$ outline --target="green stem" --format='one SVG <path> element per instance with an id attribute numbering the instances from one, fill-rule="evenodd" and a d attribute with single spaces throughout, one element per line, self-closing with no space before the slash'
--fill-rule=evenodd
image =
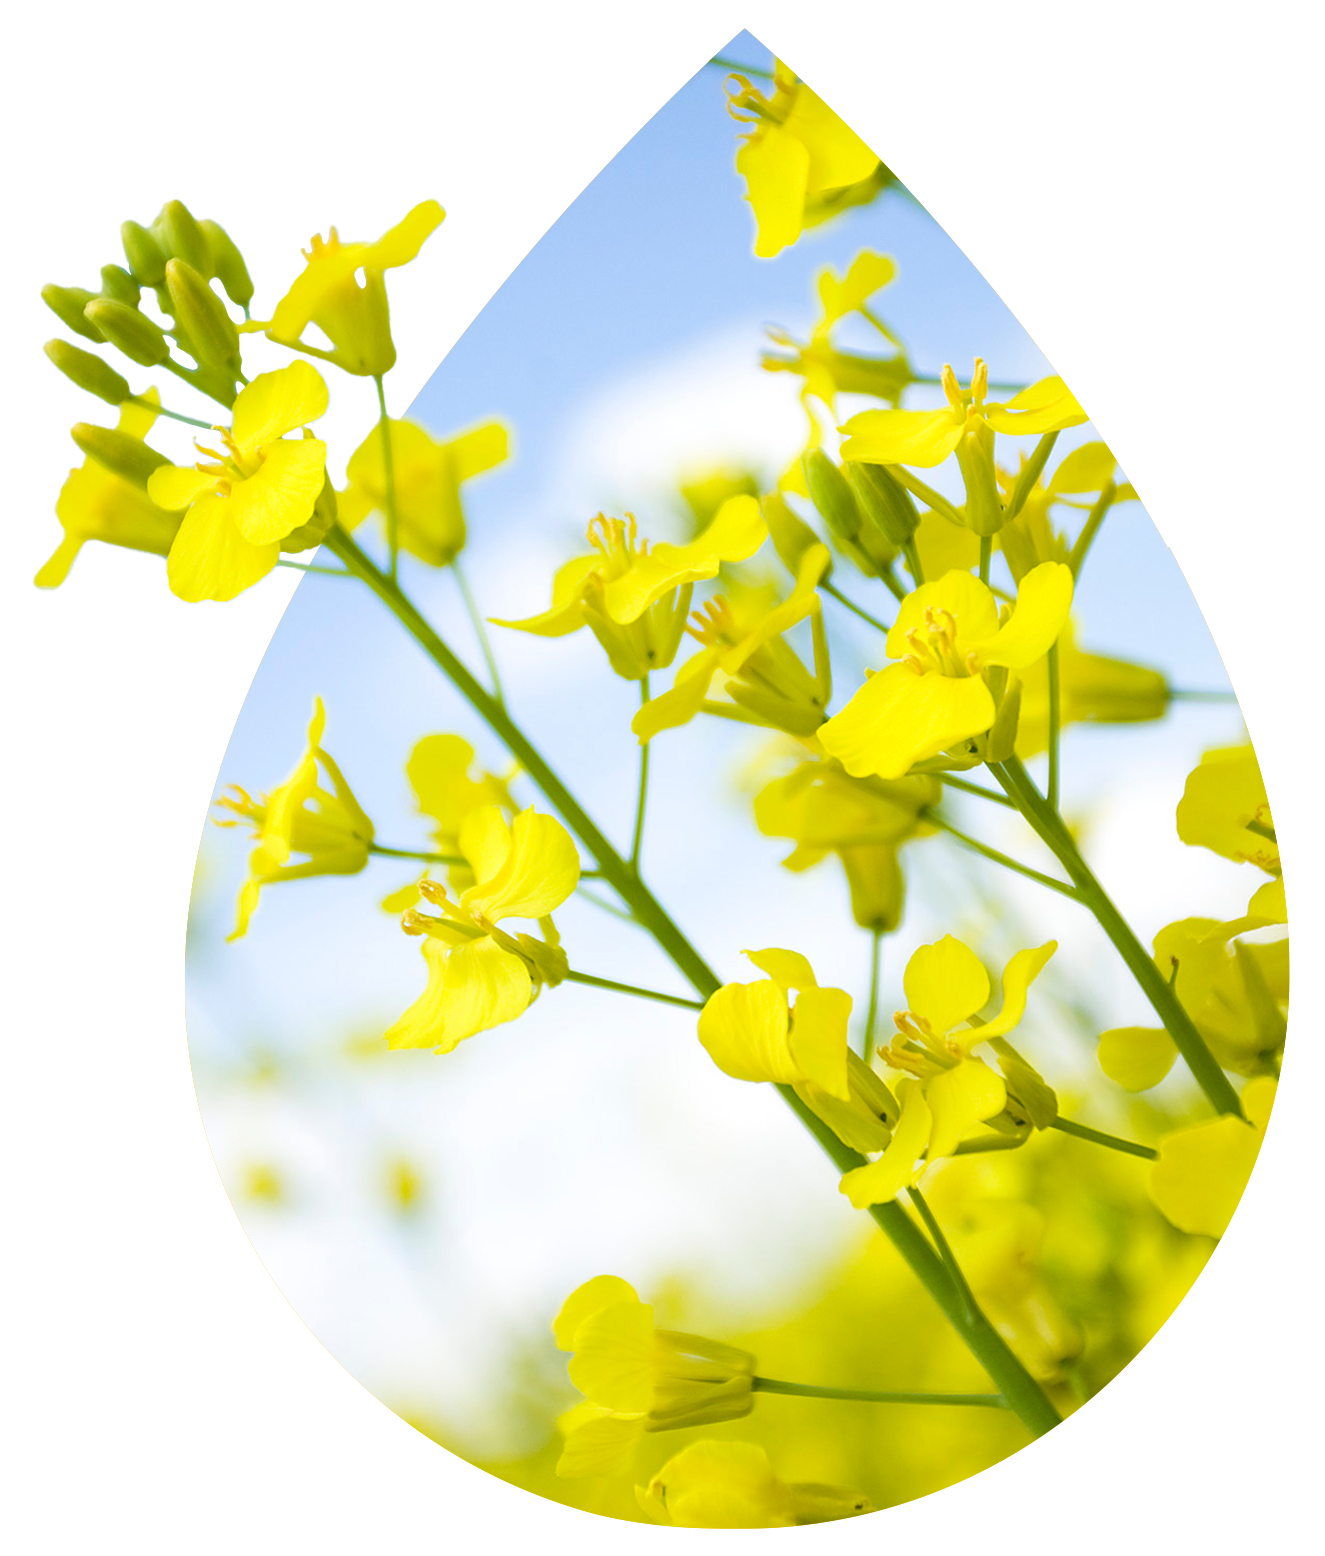
<path id="1" fill-rule="evenodd" d="M 394 848 L 374 843 L 369 846 L 369 852 L 375 855 L 392 858 L 415 860 L 452 866 L 466 866 L 468 861 L 458 856 L 443 855 L 435 852 L 419 851 Z"/>
<path id="2" fill-rule="evenodd" d="M 458 557 L 453 558 L 450 565 L 476 636 L 492 685 L 494 696 L 499 704 L 504 706 L 505 700 L 497 665 L 483 619 L 479 613 Z"/>
<path id="3" fill-rule="evenodd" d="M 1084 562 L 1098 531 L 1114 500 L 1117 488 L 1114 482 L 1110 481 L 1101 492 L 1100 497 L 1092 508 L 1068 558 L 1068 564 L 1075 578 L 1079 577 Z"/>
<path id="4" fill-rule="evenodd" d="M 1056 641 L 1049 649 L 1047 657 L 1049 713 L 1048 736 L 1048 766 L 1047 803 L 1054 812 L 1058 812 L 1059 800 L 1059 752 L 1061 725 L 1060 664 L 1058 646 Z"/>
<path id="5" fill-rule="evenodd" d="M 347 578 L 353 576 L 343 569 L 334 569 L 314 564 L 302 563 L 286 558 L 279 558 L 276 565 L 308 573 L 312 573 L 336 577 Z"/>
<path id="6" fill-rule="evenodd" d="M 1151 1160 L 1158 1160 L 1159 1153 L 1150 1147 L 1059 1117 L 1048 1126 L 1071 1136 L 1124 1153 Z"/>
<path id="7" fill-rule="evenodd" d="M 1075 886 L 1075 895 L 1090 911 L 1118 951 L 1162 1022 L 1209 1101 L 1219 1112 L 1242 1116 L 1238 1095 L 1174 991 L 1085 862 L 1064 823 L 1048 805 L 1016 756 L 1004 764 L 990 763 L 988 767 L 1036 833 L 1056 857 Z"/>
<path id="8" fill-rule="evenodd" d="M 394 470 L 394 460 L 385 395 L 383 374 L 375 374 L 374 379 L 377 390 L 383 461 L 387 543 L 390 561 L 388 575 L 393 584 L 397 577 L 399 538 L 398 514 Z"/>
<path id="9" fill-rule="evenodd" d="M 858 617 L 885 635 L 889 632 L 890 628 L 852 601 L 827 580 L 822 580 L 819 586 L 820 590 L 827 594 Z"/>
<path id="10" fill-rule="evenodd" d="M 1237 703 L 1237 696 L 1232 690 L 1194 690 L 1170 688 L 1168 692 L 1169 701 L 1209 702 L 1214 703 Z"/>
<path id="11" fill-rule="evenodd" d="M 887 467 L 891 473 L 906 489 L 956 524 L 961 524 L 961 518 L 953 504 L 934 490 L 903 466 L 893 465 Z"/>
<path id="12" fill-rule="evenodd" d="M 937 826 L 964 846 L 996 863 L 1074 900 L 1080 900 L 1077 890 L 1071 885 L 1034 869 L 960 831 L 935 812 L 925 812 L 925 819 Z"/>
<path id="13" fill-rule="evenodd" d="M 1020 472 L 1004 514 L 1004 523 L 1010 522 L 1018 516 L 1041 475 L 1058 437 L 1058 431 L 1043 434 L 1030 458 Z"/>
<path id="14" fill-rule="evenodd" d="M 667 994 L 645 988 L 574 971 L 569 971 L 564 975 L 568 981 L 643 998 L 670 1005 L 699 1010 L 704 1009 L 704 1002 Z"/>
<path id="15" fill-rule="evenodd" d="M 600 865 L 602 873 L 705 1002 L 722 984 L 634 871 L 613 847 L 534 746 L 392 581 L 375 566 L 345 531 L 334 525 L 325 542 L 330 550 L 376 594 L 509 749 Z M 982 1313 L 970 1314 L 938 1255 L 901 1205 L 895 1200 L 869 1209 L 872 1217 L 951 1322 L 1029 1431 L 1038 1437 L 1059 1423 L 1060 1417 L 1047 1396 Z M 864 1165 L 867 1159 L 842 1143 L 788 1085 L 775 1088 L 842 1174 Z"/>
<path id="16" fill-rule="evenodd" d="M 1252 820 L 1246 823 L 1245 829 L 1277 846 L 1277 836 L 1274 827 L 1255 820 Z"/>
<path id="17" fill-rule="evenodd" d="M 872 936 L 869 1001 L 865 1029 L 862 1044 L 862 1057 L 866 1065 L 870 1065 L 874 1051 L 880 989 L 882 929 L 875 926 L 871 932 Z"/>
<path id="18" fill-rule="evenodd" d="M 722 56 L 714 56 L 706 64 L 725 69 L 748 76 L 772 80 L 774 76 L 774 72 L 762 68 L 749 66 Z"/>
<path id="19" fill-rule="evenodd" d="M 945 1235 L 938 1221 L 918 1187 L 912 1186 L 907 1192 L 930 1236 L 954 1283 L 965 1300 L 968 1310 L 972 1312 L 978 1311 L 976 1300 Z"/>
<path id="20" fill-rule="evenodd" d="M 992 556 L 992 535 L 982 535 L 980 539 L 979 560 L 979 577 L 981 582 L 987 586 L 989 582 L 990 569 Z"/>
<path id="21" fill-rule="evenodd" d="M 892 1391 L 871 1391 L 802 1384 L 756 1376 L 751 1381 L 752 1391 L 797 1397 L 895 1404 L 968 1406 L 1007 1409 L 1007 1403 L 1001 1394 L 934 1394 Z"/>
<path id="22" fill-rule="evenodd" d="M 640 745 L 640 760 L 636 811 L 631 853 L 629 863 L 631 870 L 638 875 L 644 828 L 649 774 L 650 741 L 642 741 Z M 650 687 L 649 676 L 647 672 L 640 680 L 641 707 L 646 706 L 650 699 Z"/>
<path id="23" fill-rule="evenodd" d="M 1016 809 L 1015 804 L 1005 795 L 945 772 L 934 773 L 945 786 L 986 799 L 1006 808 Z"/>
<path id="24" fill-rule="evenodd" d="M 138 396 L 130 396 L 126 402 L 149 410 L 158 415 L 163 416 L 182 423 L 206 430 L 214 430 L 214 424 L 206 421 L 175 412 Z"/>
<path id="25" fill-rule="evenodd" d="M 628 911 L 600 897 L 595 893 L 580 888 L 578 894 L 599 909 L 630 923 L 636 923 L 634 915 Z"/>
<path id="26" fill-rule="evenodd" d="M 1023 383 L 1014 383 L 989 379 L 986 384 L 989 390 L 1014 394 L 1022 392 L 1030 386 Z M 941 375 L 927 374 L 914 374 L 911 379 L 912 383 L 930 386 L 941 386 L 943 382 Z"/>

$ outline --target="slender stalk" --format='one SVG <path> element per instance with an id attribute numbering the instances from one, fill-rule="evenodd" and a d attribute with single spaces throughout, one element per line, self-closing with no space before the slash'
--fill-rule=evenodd
<path id="1" fill-rule="evenodd" d="M 887 466 L 892 475 L 910 492 L 955 523 L 960 523 L 960 516 L 952 503 L 917 477 L 909 470 L 899 465 Z"/>
<path id="2" fill-rule="evenodd" d="M 1049 712 L 1048 743 L 1048 767 L 1047 802 L 1053 811 L 1058 812 L 1059 798 L 1061 706 L 1060 665 L 1058 645 L 1056 641 L 1050 648 L 1047 655 Z"/>
<path id="3" fill-rule="evenodd" d="M 374 843 L 369 846 L 369 853 L 379 856 L 400 859 L 415 860 L 452 866 L 464 866 L 468 862 L 460 857 L 432 852 L 400 849 Z"/>
<path id="4" fill-rule="evenodd" d="M 640 748 L 639 776 L 635 820 L 629 866 L 637 875 L 640 867 L 640 859 L 644 828 L 649 775 L 649 760 L 651 741 L 641 741 Z M 650 684 L 648 672 L 640 680 L 641 707 L 646 706 L 650 699 Z"/>
<path id="5" fill-rule="evenodd" d="M 1114 500 L 1117 488 L 1111 480 L 1102 491 L 1098 500 L 1092 508 L 1068 558 L 1068 563 L 1074 578 L 1079 577 L 1084 562 L 1098 531 Z"/>
<path id="6" fill-rule="evenodd" d="M 394 470 L 394 460 L 385 395 L 383 375 L 378 374 L 373 376 L 377 390 L 383 461 L 387 541 L 390 560 L 388 575 L 391 582 L 395 582 L 397 575 L 399 536 L 398 514 Z"/>
<path id="7" fill-rule="evenodd" d="M 308 563 L 301 563 L 284 557 L 278 558 L 277 565 L 307 573 L 312 573 L 329 576 L 347 578 L 353 576 L 343 569 L 335 569 Z"/>
<path id="8" fill-rule="evenodd" d="M 643 998 L 670 1005 L 699 1010 L 704 1009 L 704 1002 L 664 993 L 575 971 L 568 971 L 565 976 L 568 981 Z"/>
<path id="9" fill-rule="evenodd" d="M 637 922 L 631 912 L 605 900 L 594 893 L 581 888 L 578 892 L 580 896 L 600 909 L 633 924 Z"/>
<path id="10" fill-rule="evenodd" d="M 943 784 L 964 793 L 975 795 L 998 804 L 1006 808 L 1016 809 L 1015 803 L 1006 796 L 946 772 L 939 772 L 933 775 L 938 777 Z"/>
<path id="11" fill-rule="evenodd" d="M 1158 1160 L 1159 1153 L 1153 1148 L 1059 1117 L 1048 1126 L 1071 1136 L 1124 1153 L 1151 1160 Z"/>
<path id="12" fill-rule="evenodd" d="M 1080 900 L 1077 890 L 1069 883 L 1060 881 L 1028 866 L 960 831 L 935 812 L 925 812 L 925 818 L 966 847 L 1000 865 L 1074 900 Z"/>
<path id="13" fill-rule="evenodd" d="M 1237 703 L 1236 694 L 1231 690 L 1185 689 L 1169 688 L 1168 695 L 1170 701 L 1208 702 L 1217 703 Z"/>
<path id="14" fill-rule="evenodd" d="M 720 981 L 638 876 L 620 856 L 534 746 L 398 588 L 338 525 L 333 527 L 325 543 L 379 598 L 511 751 L 600 865 L 602 873 L 704 1001 L 720 986 Z M 1032 1435 L 1041 1436 L 1061 1420 L 1051 1401 L 982 1313 L 970 1314 L 941 1259 L 901 1205 L 896 1201 L 870 1207 L 871 1216 L 962 1337 Z M 788 1085 L 775 1088 L 842 1174 L 865 1164 L 866 1158 L 842 1143 Z"/>
<path id="15" fill-rule="evenodd" d="M 752 1391 L 797 1397 L 895 1404 L 969 1406 L 1007 1409 L 1007 1403 L 1000 1394 L 938 1394 L 892 1391 L 870 1391 L 801 1384 L 757 1376 L 751 1380 Z"/>
<path id="16" fill-rule="evenodd" d="M 1253 820 L 1246 823 L 1245 829 L 1277 846 L 1277 836 L 1275 830 L 1272 826 Z"/>
<path id="17" fill-rule="evenodd" d="M 1174 991 L 1085 862 L 1064 823 L 1047 804 L 1017 757 L 1004 764 L 988 763 L 991 772 L 1065 870 L 1074 885 L 1076 896 L 1091 912 L 1114 945 L 1162 1021 L 1208 1100 L 1219 1112 L 1242 1116 L 1238 1095 Z"/>
<path id="18" fill-rule="evenodd" d="M 874 1051 L 880 989 L 882 929 L 876 926 L 872 932 L 869 1004 L 862 1044 L 862 1057 L 866 1065 L 870 1064 Z"/>
<path id="19" fill-rule="evenodd" d="M 206 430 L 214 430 L 214 424 L 173 411 L 138 396 L 130 396 L 126 402 L 149 410 L 158 415 L 189 425 Z"/>
<path id="20" fill-rule="evenodd" d="M 1017 517 L 1041 475 L 1058 437 L 1057 431 L 1043 434 L 1019 475 L 1005 511 L 1004 522 L 1010 522 Z"/>
<path id="21" fill-rule="evenodd" d="M 748 76 L 772 80 L 775 76 L 772 71 L 758 67 L 753 67 L 727 58 L 723 56 L 714 56 L 708 61 L 708 65 L 726 69 Z"/>
<path id="22" fill-rule="evenodd" d="M 1030 386 L 1026 384 L 1001 381 L 995 381 L 991 379 L 987 381 L 987 388 L 995 392 L 1020 393 Z M 932 374 L 914 374 L 911 380 L 912 383 L 930 386 L 941 386 L 943 381 L 941 376 Z"/>
<path id="23" fill-rule="evenodd" d="M 977 1311 L 976 1300 L 947 1239 L 938 1221 L 918 1187 L 912 1186 L 907 1192 L 930 1236 L 954 1283 L 965 1300 L 969 1311 Z"/>
<path id="24" fill-rule="evenodd" d="M 992 553 L 992 535 L 982 535 L 980 539 L 979 562 L 979 580 L 987 586 L 989 582 Z"/>
<path id="25" fill-rule="evenodd" d="M 880 621 L 839 591 L 832 583 L 824 579 L 819 586 L 820 590 L 825 593 L 880 632 L 886 634 L 890 629 L 888 625 Z"/>
<path id="26" fill-rule="evenodd" d="M 505 701 L 498 668 L 482 616 L 478 611 L 458 556 L 453 558 L 450 565 L 476 636 L 492 685 L 494 695 L 498 703 L 504 706 Z"/>

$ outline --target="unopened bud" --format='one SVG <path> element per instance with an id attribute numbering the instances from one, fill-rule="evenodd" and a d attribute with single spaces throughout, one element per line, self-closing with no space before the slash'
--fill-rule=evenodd
<path id="1" fill-rule="evenodd" d="M 117 265 L 102 266 L 101 272 L 102 288 L 101 295 L 123 302 L 131 306 L 137 307 L 141 295 L 139 286 L 132 275 L 122 267 Z"/>
<path id="2" fill-rule="evenodd" d="M 1015 755 L 1021 697 L 1021 681 L 1011 677 L 1009 683 L 999 703 L 994 722 L 989 732 L 985 761 L 1002 762 L 1009 760 Z"/>
<path id="3" fill-rule="evenodd" d="M 182 201 L 169 201 L 162 209 L 152 227 L 152 232 L 167 261 L 172 258 L 180 259 L 205 275 L 212 274 L 211 250 L 206 235 Z"/>
<path id="4" fill-rule="evenodd" d="M 152 472 L 169 463 L 169 459 L 150 448 L 140 439 L 117 430 L 80 422 L 72 428 L 71 435 L 81 451 L 115 474 L 145 491 Z"/>
<path id="5" fill-rule="evenodd" d="M 254 287 L 241 254 L 234 242 L 220 225 L 208 219 L 198 223 L 208 242 L 212 261 L 211 269 L 232 302 L 245 309 L 254 295 Z"/>
<path id="6" fill-rule="evenodd" d="M 98 328 L 84 315 L 87 306 L 97 295 L 82 288 L 64 287 L 47 283 L 41 294 L 44 301 L 69 329 L 82 336 L 97 343 L 103 343 L 105 338 Z"/>
<path id="7" fill-rule="evenodd" d="M 833 532 L 844 540 L 853 540 L 861 528 L 863 517 L 851 489 L 841 471 L 819 448 L 810 450 L 803 458 L 802 466 L 808 493 L 813 504 Z"/>
<path id="8" fill-rule="evenodd" d="M 177 258 L 172 258 L 166 264 L 166 283 L 173 315 L 182 338 L 181 342 L 202 368 L 238 368 L 240 356 L 238 335 L 223 303 L 196 268 Z"/>
<path id="9" fill-rule="evenodd" d="M 993 454 L 993 432 L 983 418 L 975 417 L 975 425 L 962 433 L 955 450 L 966 491 L 964 518 L 966 525 L 979 536 L 992 536 L 1003 527 L 1005 512 L 997 486 Z"/>
<path id="10" fill-rule="evenodd" d="M 779 494 L 773 493 L 760 497 L 760 510 L 779 558 L 793 575 L 797 575 L 803 554 L 813 545 L 821 543 L 819 535 L 794 512 Z M 831 563 L 824 576 L 832 572 Z"/>
<path id="11" fill-rule="evenodd" d="M 127 381 L 99 357 L 78 348 L 59 338 L 47 342 L 44 349 L 48 357 L 57 368 L 76 385 L 112 405 L 118 406 L 130 397 L 131 391 Z"/>
<path id="12" fill-rule="evenodd" d="M 156 287 L 164 283 L 166 255 L 151 231 L 134 221 L 125 221 L 121 228 L 122 244 L 129 267 L 137 281 L 142 285 Z"/>
<path id="13" fill-rule="evenodd" d="M 169 343 L 161 328 L 134 307 L 112 299 L 94 298 L 86 304 L 85 317 L 100 334 L 96 337 L 110 342 L 133 361 L 144 366 L 157 366 L 169 357 Z"/>
<path id="14" fill-rule="evenodd" d="M 849 461 L 844 468 L 860 507 L 894 547 L 903 547 L 910 541 L 919 523 L 919 515 L 910 494 L 885 466 L 853 461 Z"/>

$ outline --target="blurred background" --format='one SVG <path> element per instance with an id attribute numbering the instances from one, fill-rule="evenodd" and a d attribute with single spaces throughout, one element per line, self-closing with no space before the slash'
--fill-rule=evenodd
<path id="1" fill-rule="evenodd" d="M 637 1516 L 629 1485 L 555 1480 L 555 1415 L 575 1400 L 548 1325 L 567 1292 L 598 1272 L 629 1278 L 665 1323 L 749 1346 L 769 1375 L 861 1387 L 980 1388 L 982 1376 L 900 1263 L 838 1193 L 832 1169 L 772 1092 L 722 1076 L 694 1040 L 690 1013 L 565 984 L 517 1022 L 473 1038 L 449 1056 L 387 1052 L 380 1035 L 422 988 L 423 961 L 380 900 L 413 877 L 408 862 L 375 859 L 364 873 L 267 889 L 245 940 L 225 944 L 249 848 L 242 832 L 207 829 L 200 852 L 188 946 L 189 1038 L 200 1105 L 216 1161 L 255 1248 L 299 1314 L 362 1384 L 436 1440 L 521 1485 L 600 1512 Z M 686 538 L 695 522 L 680 487 L 721 468 L 772 483 L 805 442 L 794 378 L 759 367 L 769 325 L 806 339 L 816 317 L 815 273 L 869 248 L 895 257 L 899 276 L 874 302 L 923 374 L 985 356 L 994 379 L 1028 382 L 1052 369 L 987 285 L 922 209 L 896 189 L 810 232 L 774 261 L 756 261 L 719 67 L 690 81 L 584 192 L 482 312 L 408 412 L 439 437 L 497 417 L 511 429 L 511 460 L 466 487 L 468 577 L 485 615 L 524 617 L 546 606 L 554 568 L 581 551 L 592 515 L 632 511 L 652 538 Z M 926 1180 L 983 1300 L 1065 1409 L 1084 1402 L 1139 1351 L 1198 1273 L 1210 1244 L 1175 1232 L 1148 1204 L 1144 1164 L 1053 1134 L 1018 1152 L 949 1163 Z M 325 740 L 387 845 L 430 848 L 403 766 L 422 734 L 460 732 L 490 771 L 505 772 L 507 756 L 376 602 L 343 580 L 305 577 L 257 674 L 217 780 L 265 792 L 299 758 L 314 695 L 328 707 Z M 749 979 L 742 947 L 792 945 L 865 1009 L 870 951 L 834 859 L 795 877 L 780 866 L 791 845 L 756 832 L 749 801 L 786 746 L 728 722 L 700 720 L 655 742 L 644 870 L 656 893 L 723 977 Z M 1151 1141 L 1192 1099 L 1181 1074 L 1136 1102 L 1102 1079 L 1093 1052 L 1099 1030 L 1151 1019 L 1111 946 L 1075 906 L 933 837 L 907 846 L 908 911 L 884 949 L 883 1012 L 901 1005 L 901 970 L 914 947 L 952 930 L 998 971 L 1010 951 L 1054 937 L 1061 943 L 1017 1040 L 1079 1120 Z M 1154 725 L 1069 728 L 1063 739 L 1065 805 L 1099 874 L 1142 938 L 1187 914 L 1233 918 L 1263 877 L 1177 842 L 1172 812 L 1201 751 L 1242 737 L 1236 704 L 1183 702 Z M 696 1434 L 764 1441 L 787 1478 L 853 1483 L 882 1506 L 937 1489 L 1021 1446 L 1025 1434 L 996 1413 L 763 1399 L 747 1420 L 647 1440 L 639 1480 Z M 628 841 L 635 795 L 634 688 L 612 676 L 588 632 L 553 642 L 491 628 L 513 714 L 618 842 Z M 1175 688 L 1226 690 L 1223 666 L 1175 561 L 1138 503 L 1107 519 L 1076 597 L 1080 646 L 1161 668 Z M 575 898 L 556 917 L 574 967 L 683 994 L 681 979 L 640 932 Z M 404 585 L 453 645 L 480 664 L 453 577 L 404 561 Z M 880 652 L 872 631 L 842 611 L 828 617 L 839 702 Z M 950 809 L 989 842 L 1040 864 L 1034 841 L 1011 815 Z M 841 587 L 886 615 L 887 595 L 843 565 Z M 768 68 L 768 53 L 743 34 L 723 54 Z M 878 349 L 865 324 L 841 326 L 837 343 Z M 783 577 L 761 554 L 746 576 Z M 1060 453 L 1095 434 L 1065 433 Z"/>

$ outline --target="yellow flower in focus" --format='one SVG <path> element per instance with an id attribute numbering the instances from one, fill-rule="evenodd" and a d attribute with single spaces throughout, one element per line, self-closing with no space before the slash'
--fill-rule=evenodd
<path id="1" fill-rule="evenodd" d="M 1082 651 L 1077 647 L 1071 621 L 1067 622 L 1058 640 L 1060 720 L 1062 727 L 1075 722 L 1104 723 L 1131 723 L 1160 719 L 1168 710 L 1170 691 L 1163 673 L 1140 665 Z M 1016 754 L 1025 760 L 1047 749 L 1049 728 L 1049 684 L 1047 660 L 1041 659 L 1022 672 L 1020 708 L 1016 739 Z"/>
<path id="2" fill-rule="evenodd" d="M 498 804 L 471 809 L 458 828 L 458 852 L 468 861 L 476 882 L 451 901 L 442 885 L 426 878 L 418 883 L 423 897 L 443 911 L 439 917 L 407 910 L 401 922 L 407 934 L 420 936 L 429 979 L 424 993 L 385 1034 L 389 1048 L 430 1048 L 445 1054 L 468 1036 L 519 1017 L 544 984 L 555 984 L 565 977 L 566 961 L 549 914 L 576 890 L 580 871 L 578 852 L 570 835 L 556 819 L 527 808 L 508 825 Z M 544 939 L 525 934 L 512 936 L 497 926 L 511 918 L 539 920 Z"/>
<path id="3" fill-rule="evenodd" d="M 949 934 L 936 943 L 920 947 L 909 960 L 903 979 L 908 1009 L 895 1015 L 897 1035 L 880 1057 L 909 1075 L 897 1088 L 901 1111 L 889 1145 L 878 1160 L 845 1174 L 839 1186 L 858 1210 L 892 1199 L 917 1180 L 916 1162 L 923 1154 L 927 1164 L 951 1154 L 975 1124 L 997 1117 L 1009 1102 L 1004 1078 L 971 1053 L 977 1045 L 1004 1037 L 1023 1019 L 1028 989 L 1058 947 L 1055 941 L 1014 954 L 1003 974 L 1003 1004 L 998 1016 L 985 1023 L 966 1024 L 990 997 L 990 980 L 982 964 L 970 949 Z"/>
<path id="4" fill-rule="evenodd" d="M 224 451 L 197 447 L 213 461 L 188 468 L 166 465 L 151 474 L 147 493 L 162 509 L 187 510 L 169 553 L 167 568 L 171 590 L 186 601 L 229 600 L 270 572 L 280 556 L 281 541 L 309 522 L 325 482 L 325 443 L 308 435 L 295 440 L 284 435 L 324 415 L 329 399 L 323 378 L 308 363 L 294 362 L 285 368 L 257 376 L 234 400 L 231 431 L 217 427 Z"/>
<path id="5" fill-rule="evenodd" d="M 1268 1076 L 1249 1080 L 1241 1096 L 1245 1120 L 1226 1115 L 1167 1136 L 1159 1142 L 1159 1158 L 1151 1169 L 1149 1185 L 1152 1199 L 1165 1216 L 1183 1232 L 1219 1238 L 1223 1235 L 1239 1202 L 1257 1158 L 1274 1101 L 1276 1082 Z"/>
<path id="6" fill-rule="evenodd" d="M 640 1508 L 656 1523 L 699 1528 L 768 1528 L 812 1524 L 873 1512 L 871 1502 L 861 1493 L 842 1487 L 814 1483 L 788 1484 L 775 1475 L 764 1448 L 747 1442 L 705 1440 L 692 1444 L 670 1459 L 645 1487 L 635 1488 Z"/>
<path id="7" fill-rule="evenodd" d="M 355 874 L 367 865 L 374 837 L 374 825 L 360 806 L 332 757 L 320 746 L 326 718 L 321 698 L 317 698 L 309 727 L 306 752 L 288 779 L 269 794 L 255 801 L 236 784 L 215 803 L 255 827 L 256 845 L 250 857 L 249 874 L 239 895 L 236 926 L 229 939 L 242 937 L 257 904 L 261 888 L 277 882 L 329 874 Z M 330 779 L 334 793 L 320 787 L 319 764 Z M 291 863 L 291 854 L 307 856 L 300 862 Z M 218 820 L 217 825 L 234 826 L 234 821 Z"/>
<path id="8" fill-rule="evenodd" d="M 757 225 L 756 257 L 773 257 L 798 239 L 803 229 L 847 206 L 872 198 L 888 177 L 879 159 L 823 101 L 779 62 L 775 63 L 775 95 L 766 98 L 744 75 L 729 76 L 729 112 L 740 121 L 754 125 L 737 154 L 736 170 L 744 180 Z"/>
<path id="9" fill-rule="evenodd" d="M 1227 859 L 1250 862 L 1274 876 L 1280 873 L 1280 857 L 1264 783 L 1253 747 L 1249 744 L 1207 751 L 1189 776 L 1176 815 L 1178 835 L 1185 844 L 1206 847 Z"/>
<path id="10" fill-rule="evenodd" d="M 561 637 L 588 625 L 604 648 L 615 673 L 634 681 L 672 662 L 684 630 L 694 582 L 714 578 L 724 562 L 744 561 L 754 554 L 768 537 L 757 499 L 741 493 L 725 501 L 703 533 L 687 545 L 651 544 L 638 538 L 633 516 L 624 521 L 599 516 L 589 525 L 588 538 L 595 552 L 567 563 L 554 575 L 552 608 L 540 615 L 520 620 L 494 620 L 494 624 L 549 637 Z"/>
<path id="11" fill-rule="evenodd" d="M 1262 943 L 1248 942 L 1237 937 L 1276 919 L 1273 914 L 1224 923 L 1198 918 L 1179 921 L 1162 929 L 1154 939 L 1155 960 L 1167 977 L 1172 976 L 1175 992 L 1222 1066 L 1243 1074 L 1256 1074 L 1275 1067 L 1285 1041 L 1289 987 L 1289 943 L 1286 937 Z"/>
<path id="12" fill-rule="evenodd" d="M 571 1381 L 587 1398 L 559 1420 L 566 1440 L 556 1471 L 561 1476 L 613 1475 L 627 1472 L 636 1446 L 642 1434 L 734 1419 L 749 1413 L 753 1406 L 752 1383 L 755 1359 L 751 1354 L 704 1337 L 655 1328 L 652 1306 L 641 1301 L 630 1284 L 616 1276 L 598 1276 L 580 1286 L 567 1298 L 552 1326 L 559 1349 L 574 1352 L 568 1367 Z"/>
<path id="13" fill-rule="evenodd" d="M 417 424 L 402 420 L 389 421 L 399 547 L 431 566 L 444 567 L 463 549 L 467 533 L 460 492 L 460 484 L 506 460 L 509 434 L 497 421 L 478 426 L 445 442 L 438 442 Z M 372 511 L 385 515 L 386 489 L 383 436 L 380 425 L 373 429 L 348 461 L 348 487 L 338 498 L 338 516 L 343 527 L 352 530 Z"/>
<path id="14" fill-rule="evenodd" d="M 998 708 L 982 672 L 991 665 L 1024 671 L 1047 653 L 1067 622 L 1074 585 L 1069 567 L 1045 562 L 1024 577 L 1011 615 L 1000 625 L 997 601 L 988 587 L 967 573 L 955 571 L 910 593 L 902 603 L 885 645 L 889 656 L 900 661 L 869 677 L 842 710 L 818 731 L 819 744 L 854 777 L 902 778 L 912 767 L 991 729 Z"/>
<path id="15" fill-rule="evenodd" d="M 397 357 L 391 336 L 384 272 L 413 261 L 426 239 L 444 218 L 445 212 L 434 199 L 416 205 L 402 221 L 373 243 L 342 243 L 333 226 L 326 241 L 316 234 L 305 252 L 306 267 L 277 306 L 267 327 L 267 336 L 281 344 L 333 362 L 354 375 L 381 376 L 393 366 Z M 331 352 L 303 342 L 301 336 L 311 322 L 333 343 Z"/>
<path id="16" fill-rule="evenodd" d="M 55 512 L 65 534 L 59 546 L 35 576 L 36 586 L 51 589 L 63 583 L 79 551 L 89 539 L 164 556 L 168 553 L 181 524 L 178 516 L 155 504 L 143 489 L 89 455 L 78 469 L 71 470 L 58 496 Z M 154 409 L 126 402 L 122 405 L 116 431 L 142 444 L 148 460 L 156 453 L 143 442 L 157 417 Z M 143 397 L 158 403 L 157 392 L 152 388 Z"/>

